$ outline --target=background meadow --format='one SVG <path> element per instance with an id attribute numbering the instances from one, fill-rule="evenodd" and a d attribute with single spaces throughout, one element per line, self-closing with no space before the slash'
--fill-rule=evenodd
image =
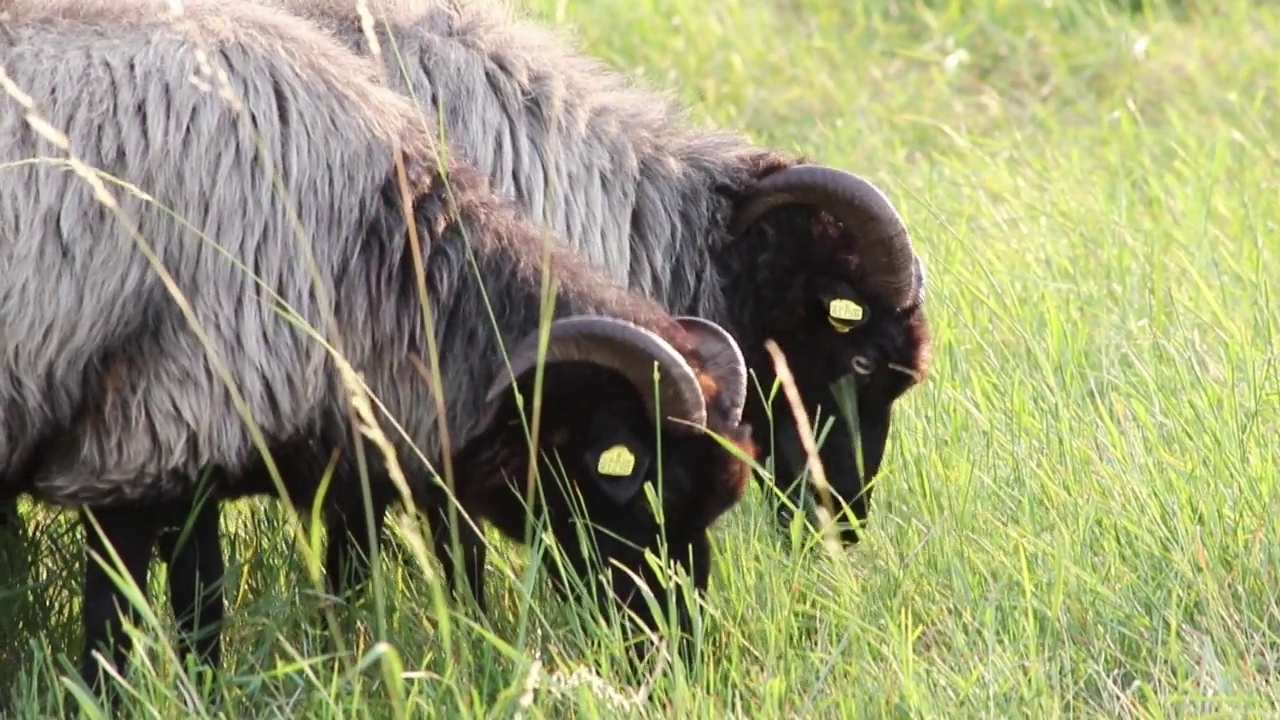
<path id="1" fill-rule="evenodd" d="M 451 612 L 440 591 L 438 567 L 410 533 L 400 534 L 381 564 L 380 584 L 360 608 L 336 608 L 319 593 L 283 512 L 271 501 L 237 503 L 226 510 L 229 575 L 223 703 L 217 710 L 189 701 L 195 687 L 175 661 L 161 565 L 152 574 L 155 627 L 144 625 L 123 717 L 337 717 L 1051 717 L 1275 716 L 1280 713 L 1280 354 L 1279 349 L 1280 223 L 1280 6 L 1270 2 L 959 1 L 727 0 L 533 0 L 528 10 L 579 39 L 584 49 L 682 99 L 695 122 L 726 126 L 876 179 L 906 217 L 926 266 L 935 345 L 932 378 L 901 401 L 866 540 L 834 557 L 802 526 L 780 532 L 758 487 L 718 526 L 716 570 L 702 617 L 702 663 L 696 667 L 667 664 L 638 679 L 625 677 L 620 636 L 585 609 L 556 602 L 527 553 L 499 542 L 488 623 L 466 606 Z M 62 677 L 78 652 L 79 534 L 71 521 L 23 505 L 35 538 L 31 588 L 0 588 L 0 663 L 6 716 L 41 718 L 83 706 Z"/>

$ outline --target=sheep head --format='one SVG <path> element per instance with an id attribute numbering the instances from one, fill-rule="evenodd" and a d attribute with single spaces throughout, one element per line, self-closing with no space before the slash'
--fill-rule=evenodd
<path id="1" fill-rule="evenodd" d="M 767 175 L 748 191 L 729 229 L 734 236 L 752 233 L 767 235 L 775 247 L 784 247 L 787 260 L 774 273 L 772 287 L 754 292 L 769 296 L 769 307 L 760 313 L 761 347 L 747 346 L 749 365 L 767 393 L 776 378 L 772 362 L 761 343 L 771 337 L 785 354 L 813 429 L 821 442 L 819 453 L 831 489 L 843 542 L 854 545 L 868 513 L 872 481 L 879 472 L 889 436 L 893 403 L 926 376 L 931 339 L 922 307 L 925 281 L 923 266 L 913 251 L 906 224 L 885 195 L 875 185 L 849 172 L 801 163 Z M 788 494 L 809 463 L 784 394 L 779 390 L 772 403 L 773 438 L 764 401 L 754 392 L 748 411 L 759 448 L 773 448 L 775 483 Z M 824 441 L 821 434 L 828 420 L 832 423 Z"/>
<path id="2" fill-rule="evenodd" d="M 697 318 L 678 318 L 663 335 L 622 320 L 599 316 L 581 316 L 557 320 L 549 329 L 541 391 L 541 417 L 537 439 L 537 486 L 528 494 L 525 487 L 530 457 L 526 427 L 532 428 L 532 412 L 522 413 L 509 389 L 516 384 L 531 411 L 538 351 L 537 335 L 527 338 L 511 355 L 511 369 L 492 387 L 490 413 L 455 465 L 463 503 L 513 539 L 523 540 L 528 507 L 544 519 L 568 561 L 568 569 L 592 587 L 598 578 L 608 578 L 601 602 L 618 604 L 625 615 L 652 627 L 653 617 L 636 580 L 644 581 L 660 601 L 667 583 L 658 579 L 645 558 L 646 550 L 658 555 L 664 543 L 670 560 L 686 571 L 699 591 L 706 589 L 709 572 L 709 527 L 739 499 L 751 473 L 748 465 L 719 443 L 730 442 L 749 458 L 754 456 L 750 427 L 741 422 L 746 390 L 746 366 L 738 346 L 721 327 Z M 678 622 L 687 629 L 688 612 L 681 606 Z M 655 504 L 651 505 L 645 485 L 651 485 Z"/>

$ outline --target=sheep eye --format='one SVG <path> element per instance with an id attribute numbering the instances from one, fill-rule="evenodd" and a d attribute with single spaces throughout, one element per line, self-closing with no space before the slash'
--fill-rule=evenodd
<path id="1" fill-rule="evenodd" d="M 836 332 L 842 334 L 847 333 L 864 320 L 865 316 L 865 309 L 855 301 L 847 298 L 837 298 L 830 301 L 828 305 L 828 321 Z"/>
<path id="2" fill-rule="evenodd" d="M 860 375 L 869 375 L 873 369 L 872 362 L 863 356 L 854 356 L 852 363 L 852 368 L 854 372 Z"/>
<path id="3" fill-rule="evenodd" d="M 623 444 L 617 444 L 602 452 L 598 460 L 596 470 L 601 476 L 620 477 L 629 477 L 634 471 L 636 463 L 636 458 L 633 452 Z"/>

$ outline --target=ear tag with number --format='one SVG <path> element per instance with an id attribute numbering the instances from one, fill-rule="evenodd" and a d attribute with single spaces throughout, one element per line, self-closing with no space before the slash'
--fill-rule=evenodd
<path id="1" fill-rule="evenodd" d="M 837 298 L 830 301 L 829 306 L 829 322 L 838 333 L 848 333 L 855 324 L 864 318 L 864 310 L 861 305 L 850 299 Z"/>
<path id="2" fill-rule="evenodd" d="M 601 453 L 597 463 L 597 472 L 601 475 L 615 477 L 628 477 L 633 473 L 636 463 L 635 455 L 624 445 L 619 444 L 611 447 Z"/>

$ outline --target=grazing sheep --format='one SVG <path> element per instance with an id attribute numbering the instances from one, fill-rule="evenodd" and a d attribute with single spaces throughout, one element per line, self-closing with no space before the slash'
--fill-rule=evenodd
<path id="1" fill-rule="evenodd" d="M 665 97 L 640 89 L 531 22 L 520 20 L 494 3 L 471 0 L 368 0 L 389 83 L 440 118 L 450 147 L 488 174 L 491 184 L 617 282 L 654 298 L 674 313 L 708 318 L 726 327 L 738 341 L 766 396 L 776 378 L 764 341 L 774 338 L 788 359 L 810 422 L 834 421 L 820 454 L 827 479 L 854 517 L 841 513 L 843 540 L 855 544 L 869 511 L 872 479 L 878 474 L 889 436 L 893 402 L 927 375 L 932 343 L 923 307 L 925 276 L 904 224 L 889 200 L 872 184 L 847 172 L 806 164 L 803 158 L 755 145 L 740 136 L 694 128 Z M 770 403 L 753 391 L 747 410 L 758 448 L 774 456 L 776 484 L 789 492 L 807 464 L 789 404 L 780 391 Z M 257 0 L 277 5 L 316 23 L 360 53 L 371 53 L 352 0 Z M 842 394 L 858 417 L 847 417 L 837 402 Z M 855 458 L 855 432 L 860 439 L 861 471 Z"/>
<path id="2" fill-rule="evenodd" d="M 456 441 L 452 458 L 462 503 L 510 533 L 518 507 L 503 489 L 526 478 L 528 449 L 508 386 L 529 382 L 547 272 L 555 295 L 546 354 L 542 449 L 572 473 L 570 489 L 545 488 L 550 525 L 578 569 L 587 567 L 556 492 L 582 496 L 605 556 L 646 577 L 652 575 L 636 552 L 609 539 L 612 532 L 652 550 L 663 532 L 674 556 L 706 587 L 707 529 L 741 494 L 748 470 L 706 431 L 751 454 L 750 428 L 740 424 L 747 372 L 738 347 L 719 326 L 693 318 L 674 318 L 658 305 L 608 282 L 494 196 L 482 176 L 462 165 L 443 165 L 410 104 L 376 83 L 371 65 L 296 18 L 246 3 L 187 0 L 182 16 L 169 17 L 165 0 L 7 0 L 0 18 L 0 168 L 0 431 L 0 502 L 24 495 L 91 514 L 103 535 L 88 526 L 89 548 L 104 554 L 109 542 L 136 583 L 143 587 L 153 546 L 173 555 L 171 527 L 206 491 L 209 495 L 169 588 L 179 615 L 198 608 L 219 617 L 222 601 L 182 582 L 221 574 L 216 501 L 258 491 L 259 448 L 304 451 L 311 446 L 356 450 L 348 366 L 367 383 L 417 506 L 433 517 L 449 506 L 425 458 L 443 454 L 442 429 Z M 100 566 L 86 558 L 84 672 L 95 685 L 103 681 L 91 652 L 101 645 L 118 666 L 130 646 L 120 630 L 123 599 Z M 638 489 L 665 462 L 661 528 Z M 287 492 L 304 503 L 315 493 L 297 473 L 285 472 Z M 613 580 L 617 601 L 644 615 L 626 578 Z M 431 342 L 438 346 L 440 398 L 424 372 Z M 425 329 L 415 269 L 420 264 L 434 328 Z M 327 504 L 359 496 L 344 473 Z M 365 447 L 374 478 L 389 477 L 379 451 Z M 499 350 L 519 340 L 506 373 Z M 598 463 L 630 452 L 631 468 Z M 217 637 L 203 648 L 217 662 Z"/>

